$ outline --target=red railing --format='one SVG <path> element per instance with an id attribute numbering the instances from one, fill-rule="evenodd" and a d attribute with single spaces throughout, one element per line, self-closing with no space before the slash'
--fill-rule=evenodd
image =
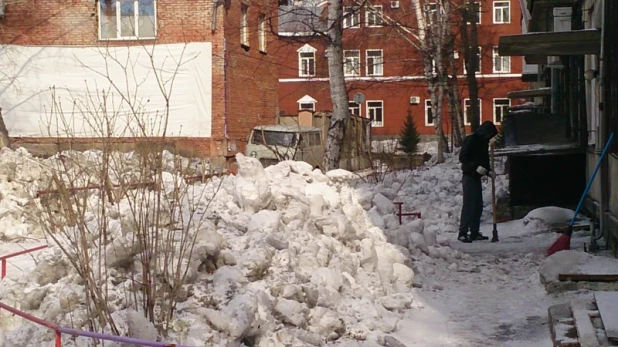
<path id="1" fill-rule="evenodd" d="M 190 347 L 184 345 L 161 342 L 143 340 L 129 337 L 111 335 L 62 327 L 50 322 L 45 321 L 36 317 L 0 302 L 0 310 L 3 309 L 34 323 L 55 331 L 55 347 L 62 347 L 62 334 L 67 334 L 75 336 L 82 336 L 96 339 L 119 342 L 129 344 L 152 347 Z M 0 257 L 2 264 L 2 278 L 6 277 L 6 260 L 17 256 L 43 249 L 49 247 L 46 245 L 40 246 L 24 250 Z"/>
<path id="2" fill-rule="evenodd" d="M 0 279 L 1 279 L 5 278 L 7 270 L 7 259 L 32 252 L 40 250 L 49 247 L 46 245 L 43 245 L 29 249 L 26 249 L 18 252 L 12 253 L 8 255 L 2 256 L 0 256 L 1 266 L 1 275 Z"/>
<path id="3" fill-rule="evenodd" d="M 398 210 L 397 214 L 399 221 L 400 226 L 402 223 L 403 216 L 414 216 L 420 219 L 421 217 L 421 213 L 419 212 L 413 212 L 403 213 L 402 210 L 402 205 L 405 203 L 401 202 L 394 202 L 394 204 L 398 206 Z"/>

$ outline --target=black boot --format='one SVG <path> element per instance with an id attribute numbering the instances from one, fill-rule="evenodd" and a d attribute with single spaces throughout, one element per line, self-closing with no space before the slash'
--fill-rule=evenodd
<path id="1" fill-rule="evenodd" d="M 490 238 L 488 237 L 483 235 L 479 232 L 475 233 L 471 233 L 470 237 L 469 238 L 473 241 L 482 241 L 487 240 Z"/>
<path id="2" fill-rule="evenodd" d="M 467 234 L 460 234 L 457 239 L 460 241 L 464 243 L 472 243 L 472 241 L 468 236 Z"/>

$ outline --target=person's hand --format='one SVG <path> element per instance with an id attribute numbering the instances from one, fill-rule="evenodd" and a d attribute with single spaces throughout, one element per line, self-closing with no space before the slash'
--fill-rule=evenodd
<path id="1" fill-rule="evenodd" d="M 487 174 L 487 169 L 486 169 L 482 166 L 478 166 L 476 170 L 476 171 L 479 175 L 484 176 Z"/>

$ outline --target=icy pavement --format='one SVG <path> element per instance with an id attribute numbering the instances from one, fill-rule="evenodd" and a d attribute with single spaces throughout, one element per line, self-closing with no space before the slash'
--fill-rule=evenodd
<path id="1" fill-rule="evenodd" d="M 525 228 L 521 219 L 497 225 L 502 239 L 498 244 L 487 241 L 465 244 L 455 241 L 449 246 L 470 256 L 459 264 L 427 263 L 427 259 L 415 264 L 415 271 L 422 286 L 414 293 L 424 307 L 419 311 L 409 311 L 399 324 L 399 330 L 391 335 L 407 346 L 423 346 L 427 347 L 450 346 L 472 347 L 491 346 L 520 347 L 529 346 L 552 347 L 547 312 L 549 306 L 566 301 L 565 297 L 576 296 L 580 293 L 567 293 L 555 296 L 547 294 L 539 279 L 538 268 L 545 258 L 545 249 L 559 237 L 555 233 L 522 234 Z M 588 238 L 575 233 L 572 241 L 571 248 L 582 249 Z M 492 224 L 484 224 L 481 231 L 486 235 L 491 235 Z M 374 343 L 365 343 L 364 346 L 379 346 Z"/>

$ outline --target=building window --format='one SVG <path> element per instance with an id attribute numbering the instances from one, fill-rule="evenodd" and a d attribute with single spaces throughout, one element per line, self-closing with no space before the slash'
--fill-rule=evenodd
<path id="1" fill-rule="evenodd" d="M 315 56 L 317 50 L 311 46 L 306 44 L 297 51 L 299 55 L 299 77 L 312 77 L 316 75 L 316 70 L 315 65 L 316 67 Z"/>
<path id="2" fill-rule="evenodd" d="M 249 47 L 249 36 L 248 15 L 248 6 L 244 5 L 241 5 L 241 9 L 240 30 L 240 41 L 241 45 Z"/>
<path id="3" fill-rule="evenodd" d="M 374 127 L 383 127 L 384 125 L 383 101 L 367 101 L 367 109 L 368 117 L 372 120 L 371 125 Z"/>
<path id="4" fill-rule="evenodd" d="M 431 3 L 425 3 L 426 20 L 429 25 L 431 25 L 435 23 L 437 19 L 438 11 L 438 7 L 437 3 L 433 2 Z"/>
<path id="5" fill-rule="evenodd" d="M 467 99 L 464 99 L 464 124 L 468 126 L 472 125 L 469 119 L 468 116 L 470 114 L 471 106 L 471 102 L 469 98 L 465 98 Z M 481 114 L 482 109 L 481 105 L 481 101 L 482 100 L 478 99 L 478 108 L 479 122 L 481 122 L 482 118 L 482 112 Z"/>
<path id="6" fill-rule="evenodd" d="M 344 76 L 360 76 L 360 50 L 343 50 L 344 62 Z"/>
<path id="7" fill-rule="evenodd" d="M 476 16 L 476 24 L 481 24 L 482 13 L 481 10 L 481 3 L 479 2 L 475 2 L 474 7 L 475 12 Z"/>
<path id="8" fill-rule="evenodd" d="M 383 25 L 382 6 L 380 5 L 376 5 L 378 6 L 368 6 L 367 10 L 366 11 L 366 25 L 369 27 L 379 27 Z"/>
<path id="9" fill-rule="evenodd" d="M 383 76 L 383 50 L 366 50 L 366 70 L 367 76 Z"/>
<path id="10" fill-rule="evenodd" d="M 431 100 L 430 99 L 426 99 L 428 100 L 425 100 L 425 125 L 428 126 L 433 126 L 434 124 L 434 120 L 432 110 Z"/>
<path id="11" fill-rule="evenodd" d="M 315 111 L 315 106 L 317 102 L 318 101 L 308 95 L 304 95 L 301 99 L 297 100 L 299 110 L 302 110 Z"/>
<path id="12" fill-rule="evenodd" d="M 505 117 L 509 110 L 510 104 L 510 99 L 506 98 L 496 98 L 498 99 L 493 99 L 493 110 L 494 108 L 493 115 L 494 123 L 499 124 L 500 124 L 504 121 L 504 117 Z"/>
<path id="13" fill-rule="evenodd" d="M 315 103 L 311 102 L 309 103 L 300 103 L 299 106 L 299 110 L 306 110 L 315 111 Z"/>
<path id="14" fill-rule="evenodd" d="M 358 104 L 354 102 L 349 102 L 349 108 L 350 114 L 358 116 L 361 116 L 361 111 L 360 104 Z"/>
<path id="15" fill-rule="evenodd" d="M 100 39 L 151 39 L 156 38 L 156 0 L 101 0 L 99 3 L 99 33 Z"/>
<path id="16" fill-rule="evenodd" d="M 510 57 L 508 56 L 499 56 L 497 47 L 494 47 L 493 52 L 493 72 L 496 73 L 510 73 L 511 69 L 510 68 Z"/>
<path id="17" fill-rule="evenodd" d="M 494 24 L 505 24 L 510 23 L 510 1 L 493 1 L 493 20 Z"/>
<path id="18" fill-rule="evenodd" d="M 263 14 L 259 14 L 258 19 L 258 31 L 259 45 L 259 49 L 262 53 L 267 51 L 267 42 L 266 21 L 266 16 Z"/>
<path id="19" fill-rule="evenodd" d="M 478 50 L 477 57 L 478 60 L 475 73 L 479 75 L 482 67 L 482 58 L 481 49 L 479 46 Z M 467 73 L 466 64 L 466 59 L 463 59 L 463 71 L 465 75 Z"/>
<path id="20" fill-rule="evenodd" d="M 344 10 L 344 15 L 343 28 L 360 28 L 360 9 L 357 7 L 344 7 L 343 12 Z"/>

